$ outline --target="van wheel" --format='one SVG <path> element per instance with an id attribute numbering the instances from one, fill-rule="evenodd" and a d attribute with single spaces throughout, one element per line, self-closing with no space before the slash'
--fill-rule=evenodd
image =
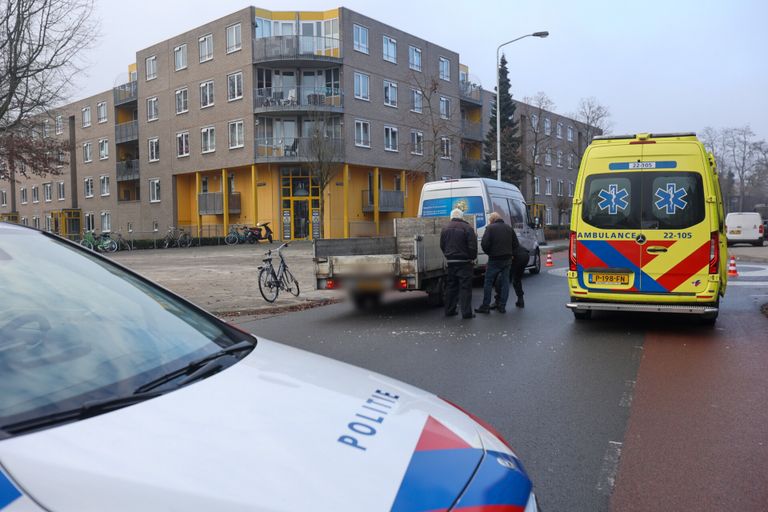
<path id="1" fill-rule="evenodd" d="M 579 310 L 573 309 L 572 311 L 574 315 L 575 320 L 580 321 L 587 320 L 591 319 L 592 314 L 592 310 Z"/>
<path id="2" fill-rule="evenodd" d="M 538 274 L 540 273 L 541 267 L 541 262 L 540 251 L 537 249 L 535 254 L 534 263 L 533 267 L 529 269 L 529 273 L 533 275 Z"/>
<path id="3" fill-rule="evenodd" d="M 718 308 L 718 312 L 710 313 L 701 316 L 701 324 L 709 326 L 714 326 L 718 317 L 719 313 L 719 300 L 713 306 Z"/>

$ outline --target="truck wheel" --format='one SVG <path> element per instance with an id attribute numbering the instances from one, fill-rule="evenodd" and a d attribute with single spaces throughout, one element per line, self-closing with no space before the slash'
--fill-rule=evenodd
<path id="1" fill-rule="evenodd" d="M 584 310 L 584 311 L 573 309 L 573 312 L 575 320 L 579 321 L 588 320 L 591 318 L 592 314 L 592 310 Z"/>
<path id="2" fill-rule="evenodd" d="M 430 306 L 437 307 L 443 306 L 444 302 L 444 278 L 439 278 L 435 280 L 431 280 L 425 289 L 428 295 L 427 301 Z"/>
<path id="3" fill-rule="evenodd" d="M 429 291 L 427 300 L 429 305 L 435 307 L 439 307 L 443 306 L 444 302 L 444 296 L 442 291 L 435 291 L 430 293 Z"/>
<path id="4" fill-rule="evenodd" d="M 535 254 L 534 263 L 533 267 L 529 269 L 529 273 L 533 275 L 538 274 L 540 273 L 541 267 L 541 262 L 540 251 L 537 249 Z"/>

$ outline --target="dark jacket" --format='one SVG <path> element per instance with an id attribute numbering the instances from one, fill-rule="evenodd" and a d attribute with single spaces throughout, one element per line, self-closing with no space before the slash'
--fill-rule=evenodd
<path id="1" fill-rule="evenodd" d="M 452 219 L 443 229 L 441 233 L 440 244 L 441 249 L 445 257 L 448 262 L 463 262 L 476 260 L 477 254 L 477 238 L 474 229 L 465 221 L 461 219 Z"/>
<path id="2" fill-rule="evenodd" d="M 514 229 L 510 226 L 505 224 L 503 220 L 499 219 L 486 227 L 481 243 L 482 250 L 488 255 L 490 260 L 509 260 L 515 255 L 520 245 Z"/>

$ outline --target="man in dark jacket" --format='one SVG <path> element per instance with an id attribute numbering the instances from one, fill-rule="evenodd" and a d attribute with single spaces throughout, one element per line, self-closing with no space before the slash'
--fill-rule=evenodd
<path id="1" fill-rule="evenodd" d="M 445 316 L 452 316 L 457 314 L 457 303 L 461 308 L 462 318 L 474 318 L 471 304 L 472 284 L 474 261 L 477 256 L 477 237 L 474 230 L 463 218 L 463 211 L 457 208 L 451 211 L 451 220 L 441 233 L 440 246 L 447 263 L 447 278 L 445 300 Z"/>
<path id="2" fill-rule="evenodd" d="M 509 283 L 510 267 L 514 255 L 520 244 L 513 228 L 504 222 L 500 214 L 493 212 L 488 216 L 488 222 L 481 243 L 482 248 L 488 257 L 488 262 L 485 275 L 483 304 L 474 311 L 486 314 L 490 312 L 491 295 L 495 284 L 499 287 L 496 307 L 499 313 L 506 313 L 506 304 L 509 293 Z"/>

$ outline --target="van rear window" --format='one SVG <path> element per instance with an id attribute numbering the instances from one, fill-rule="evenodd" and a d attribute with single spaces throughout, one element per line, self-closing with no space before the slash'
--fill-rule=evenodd
<path id="1" fill-rule="evenodd" d="M 427 217 L 450 216 L 450 212 L 455 208 L 459 208 L 466 214 L 475 214 L 476 226 L 478 228 L 485 226 L 485 212 L 483 200 L 482 196 L 460 196 L 458 197 L 445 197 L 429 199 L 424 200 L 422 206 L 422 217 Z"/>
<path id="2" fill-rule="evenodd" d="M 704 197 L 702 179 L 699 173 L 674 171 L 676 172 L 637 172 L 602 174 L 589 176 L 585 183 L 582 213 L 582 220 L 599 229 L 686 229 L 704 220 Z"/>

